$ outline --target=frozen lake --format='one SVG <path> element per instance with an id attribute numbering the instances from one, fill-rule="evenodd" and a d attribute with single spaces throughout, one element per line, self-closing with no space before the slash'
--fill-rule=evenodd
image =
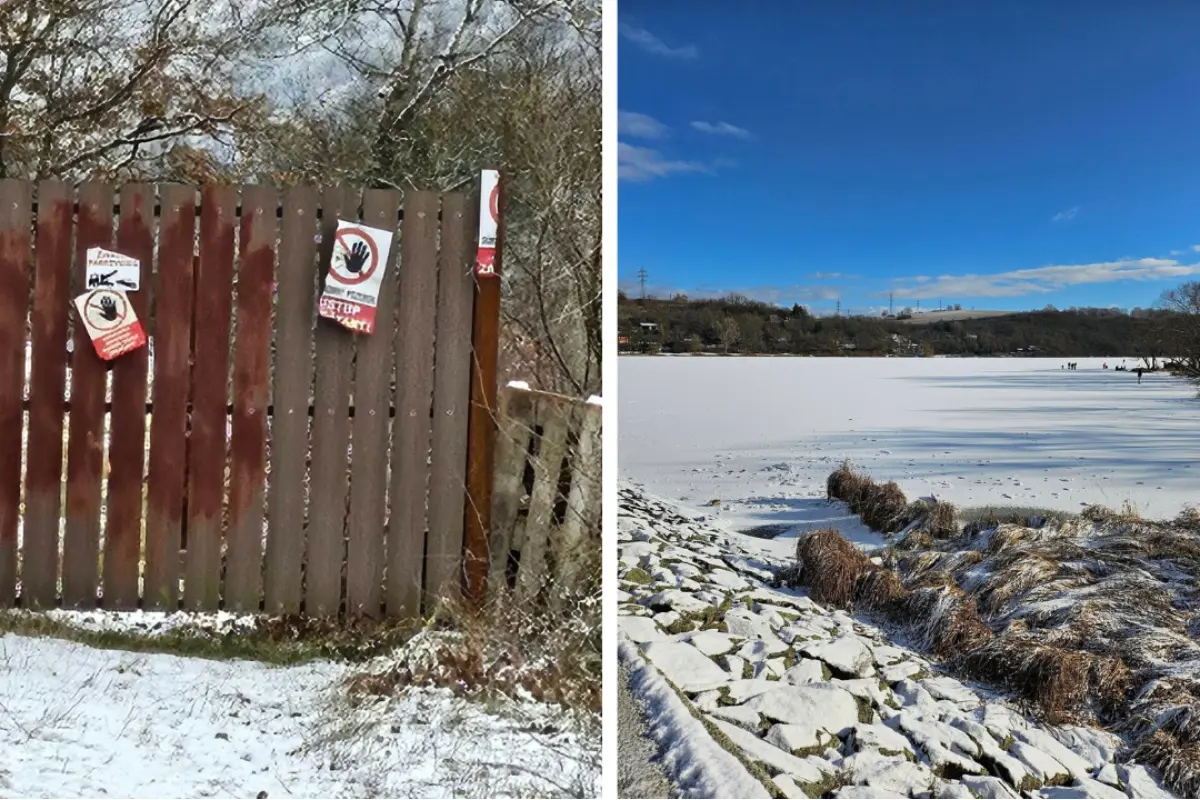
<path id="1" fill-rule="evenodd" d="M 1200 403 L 1189 383 L 1164 375 L 1146 375 L 1141 386 L 1135 374 L 1101 369 L 1104 359 L 1080 359 L 1077 371 L 1062 370 L 1060 359 L 949 359 L 621 357 L 619 364 L 619 468 L 621 477 L 644 485 L 651 492 L 697 508 L 717 498 L 726 507 L 717 514 L 735 526 L 830 522 L 815 498 L 824 496 L 825 477 L 845 458 L 880 481 L 896 480 L 911 499 L 932 494 L 961 506 L 1034 506 L 1076 511 L 1093 502 L 1116 508 L 1128 500 L 1144 517 L 1175 517 L 1185 505 L 1200 503 Z"/>

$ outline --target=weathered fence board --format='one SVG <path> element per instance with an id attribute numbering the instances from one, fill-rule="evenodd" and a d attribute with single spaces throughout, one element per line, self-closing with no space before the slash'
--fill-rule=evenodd
<path id="1" fill-rule="evenodd" d="M 231 284 L 234 264 L 236 191 L 231 187 L 208 186 L 202 195 L 198 271 L 195 277 L 191 430 L 188 454 L 187 550 L 185 560 L 185 606 L 192 609 L 216 610 L 219 603 L 224 488 L 227 459 L 227 402 L 229 394 L 229 355 L 232 306 Z"/>
<path id="2" fill-rule="evenodd" d="M 356 360 L 352 441 L 354 450 L 351 468 L 351 501 L 347 529 L 348 538 L 346 607 L 347 613 L 379 616 L 382 610 L 382 585 L 384 554 L 384 527 L 386 512 L 389 398 L 393 364 L 392 353 L 396 306 L 394 299 L 398 286 L 395 267 L 397 246 L 390 250 L 381 288 L 374 333 L 359 338 Z M 399 198 L 395 192 L 367 190 L 363 198 L 363 226 L 387 229 L 398 214 Z"/>
<path id="3" fill-rule="evenodd" d="M 139 598 L 138 581 L 141 552 L 144 475 L 145 464 L 147 379 L 149 363 L 147 348 L 141 348 L 117 360 L 112 367 L 112 396 L 110 461 L 102 582 L 105 608 L 134 608 Z M 128 294 L 132 310 L 145 326 L 150 319 L 154 257 L 153 210 L 155 202 L 154 187 L 143 184 L 131 184 L 122 187 L 116 246 L 122 253 L 140 259 L 140 290 Z"/>
<path id="4" fill-rule="evenodd" d="M 318 318 L 316 330 L 316 364 L 310 493 L 305 609 L 311 615 L 337 614 L 340 604 L 342 563 L 345 551 L 344 540 L 346 505 L 348 494 L 349 409 L 353 377 L 354 338 L 345 329 L 329 320 Z M 329 265 L 338 216 L 357 221 L 358 194 L 346 188 L 330 188 L 324 192 L 320 268 L 323 276 Z"/>
<path id="5" fill-rule="evenodd" d="M 312 349 L 316 275 L 317 191 L 310 187 L 295 187 L 284 191 L 282 227 L 279 252 L 274 403 L 271 424 L 271 467 L 268 508 L 269 526 L 264 593 L 266 611 L 274 613 L 297 613 L 301 600 L 301 563 L 304 550 L 304 520 L 305 478 L 308 443 L 308 409 L 312 378 Z"/>
<path id="6" fill-rule="evenodd" d="M 282 613 L 418 616 L 463 588 L 464 520 L 480 526 L 487 517 L 468 508 L 466 480 L 472 384 L 472 316 L 477 288 L 471 269 L 478 198 L 417 191 L 403 197 L 392 189 L 366 192 L 348 188 L 275 190 L 269 187 L 162 186 L 83 183 L 76 194 L 63 183 L 0 181 L 0 605 L 148 608 L 228 609 Z M 372 334 L 359 335 L 316 315 L 317 286 L 331 258 L 339 218 L 395 231 Z M 117 250 L 141 261 L 141 288 L 129 294 L 150 344 L 107 364 L 98 357 L 70 302 L 85 288 L 85 252 L 94 245 Z M 573 483 L 570 502 L 543 489 L 533 514 L 575 541 L 589 539 L 586 512 L 574 528 L 558 519 L 561 503 L 586 509 L 596 489 Z M 499 482 L 493 495 L 498 518 L 510 504 L 519 519 L 524 489 L 519 475 Z M 573 429 L 559 437 L 570 461 L 587 448 Z M 527 452 L 502 438 L 498 460 L 527 460 Z M 565 560 L 554 543 L 541 545 L 554 565 Z M 476 449 L 475 479 L 492 459 Z M 500 414 L 524 406 L 503 394 Z M 29 436 L 24 476 L 20 470 L 22 434 Z M 24 402 L 26 357 L 30 358 L 28 402 Z"/>
<path id="7" fill-rule="evenodd" d="M 187 409 L 190 391 L 190 356 L 194 270 L 195 192 L 191 186 L 165 185 L 160 188 L 162 211 L 160 226 L 156 298 L 154 386 L 154 411 L 151 424 L 150 441 L 143 600 L 147 608 L 175 608 L 177 600 L 185 482 Z"/>
<path id="8" fill-rule="evenodd" d="M 477 202 L 473 209 L 465 195 L 450 195 L 443 198 L 441 247 L 439 257 L 437 320 L 438 334 L 435 351 L 433 439 L 429 507 L 429 531 L 427 543 L 425 593 L 427 607 L 441 597 L 454 597 L 462 591 L 462 556 L 469 401 L 470 335 L 472 320 L 473 280 L 467 231 L 478 226 L 465 224 L 468 212 L 477 216 Z"/>
<path id="9" fill-rule="evenodd" d="M 64 604 L 75 606 L 93 605 L 96 601 L 98 589 L 101 485 L 104 458 L 106 366 L 96 353 L 83 325 L 75 320 L 71 367 L 70 412 L 69 429 L 62 590 Z M 94 246 L 111 248 L 113 188 L 108 184 L 84 183 L 78 189 L 78 218 L 76 230 L 74 297 L 85 290 L 86 250 Z"/>
<path id="10" fill-rule="evenodd" d="M 25 324 L 29 297 L 30 249 L 30 189 L 28 184 L 13 180 L 0 181 L 0 285 L 4 285 L 4 292 L 0 297 L 0 607 L 11 606 L 14 600 L 17 570 L 17 541 L 21 495 L 21 452 L 23 417 L 22 405 L 25 368 Z"/>
<path id="11" fill-rule="evenodd" d="M 494 592 L 512 587 L 517 602 L 531 603 L 549 583 L 568 590 L 594 590 L 597 577 L 584 569 L 598 564 L 601 457 L 601 407 L 597 404 L 510 385 L 501 390 L 499 400 L 499 427 L 496 458 L 489 589 Z"/>
<path id="12" fill-rule="evenodd" d="M 40 208 L 36 228 L 36 272 L 33 307 L 31 315 L 32 361 L 30 376 L 23 555 L 22 594 L 25 605 L 34 608 L 53 606 L 58 595 L 59 525 L 62 497 L 64 421 L 63 404 L 65 388 L 71 258 L 72 190 L 65 184 L 54 180 L 40 183 L 38 194 Z"/>
<path id="13" fill-rule="evenodd" d="M 431 408 L 433 384 L 439 201 L 436 193 L 416 192 L 407 194 L 401 241 L 402 254 L 399 272 L 399 310 L 395 342 L 396 414 L 394 422 L 389 520 L 387 538 L 387 608 L 389 615 L 408 616 L 420 614 L 427 524 L 428 459 L 432 440 Z"/>
<path id="14" fill-rule="evenodd" d="M 251 186 L 244 189 L 241 221 L 234 365 L 228 544 L 225 585 L 226 605 L 235 610 L 258 610 L 260 605 L 266 465 L 267 412 L 270 401 L 269 375 L 276 232 L 276 191 L 269 187 Z"/>

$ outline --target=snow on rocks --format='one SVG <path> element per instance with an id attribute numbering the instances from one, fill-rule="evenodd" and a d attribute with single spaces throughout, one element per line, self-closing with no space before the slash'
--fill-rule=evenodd
<path id="1" fill-rule="evenodd" d="M 720 687 L 728 682 L 728 674 L 696 648 L 690 644 L 682 642 L 649 642 L 644 645 L 643 650 L 647 657 L 664 675 L 670 681 L 683 692 L 699 692 Z"/>
<path id="2" fill-rule="evenodd" d="M 873 674 L 875 670 L 873 657 L 870 649 L 859 639 L 852 635 L 841 635 L 833 639 L 805 646 L 801 651 L 806 655 L 823 661 L 837 674 L 863 678 Z"/>
<path id="3" fill-rule="evenodd" d="M 1109 733 L 1076 726 L 1049 727 L 1029 720 L 1017 710 L 947 674 L 867 621 L 816 604 L 804 591 L 773 586 L 770 568 L 789 562 L 768 563 L 746 537 L 704 523 L 629 488 L 619 490 L 619 544 L 623 598 L 618 612 L 622 659 L 658 676 L 656 686 L 669 687 L 675 705 L 689 709 L 694 725 L 679 726 L 678 737 L 707 737 L 708 744 L 659 739 L 665 752 L 723 746 L 732 758 L 707 778 L 703 759 L 684 759 L 673 778 L 682 785 L 716 787 L 687 796 L 882 797 L 1125 797 L 1170 797 L 1151 771 L 1138 764 L 1117 762 L 1123 743 Z"/>

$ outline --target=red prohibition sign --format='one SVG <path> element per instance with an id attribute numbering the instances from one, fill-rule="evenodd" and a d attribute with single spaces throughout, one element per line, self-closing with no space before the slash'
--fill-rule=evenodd
<path id="1" fill-rule="evenodd" d="M 339 282 L 346 285 L 355 285 L 360 284 L 369 279 L 378 266 L 379 257 L 377 245 L 361 228 L 343 228 L 336 235 L 336 241 L 341 247 L 344 253 L 349 253 L 351 249 L 350 245 L 345 239 L 351 235 L 356 236 L 366 243 L 370 252 L 367 266 L 357 275 L 349 275 L 334 265 Z"/>
<path id="2" fill-rule="evenodd" d="M 489 202 L 489 211 L 494 222 L 498 223 L 498 218 L 499 182 L 494 186 L 490 193 Z"/>
<path id="3" fill-rule="evenodd" d="M 96 329 L 101 332 L 107 332 L 122 326 L 128 314 L 128 305 L 124 298 L 115 292 L 105 290 L 94 292 L 85 305 L 88 313 L 88 322 Z M 111 308 L 116 318 L 110 319 L 105 315 L 106 310 Z M 103 300 L 111 300 L 111 303 L 104 303 Z"/>

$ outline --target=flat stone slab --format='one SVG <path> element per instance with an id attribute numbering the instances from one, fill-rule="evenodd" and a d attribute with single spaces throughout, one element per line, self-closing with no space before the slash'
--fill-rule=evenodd
<path id="1" fill-rule="evenodd" d="M 682 691 L 692 693 L 714 689 L 729 683 L 729 675 L 691 644 L 683 642 L 651 642 L 644 645 L 642 649 L 646 656 L 664 675 L 672 683 Z"/>
<path id="2" fill-rule="evenodd" d="M 826 683 L 819 683 L 800 686 L 783 686 L 760 694 L 749 701 L 747 705 L 773 721 L 791 724 L 806 724 L 817 719 L 823 728 L 839 736 L 859 723 L 857 702 L 849 692 Z"/>
<path id="3" fill-rule="evenodd" d="M 752 760 L 764 763 L 775 774 L 784 773 L 803 783 L 815 783 L 823 779 L 825 773 L 812 763 L 782 750 L 735 725 L 710 717 L 711 721 L 723 733 Z"/>
<path id="4" fill-rule="evenodd" d="M 698 631 L 689 636 L 688 641 L 699 650 L 707 656 L 715 656 L 729 653 L 734 647 L 734 637 L 715 631 Z"/>
<path id="5" fill-rule="evenodd" d="M 857 636 L 843 635 L 831 640 L 806 644 L 801 651 L 805 655 L 822 661 L 837 673 L 863 678 L 874 674 L 874 663 L 871 651 Z"/>
<path id="6" fill-rule="evenodd" d="M 623 615 L 618 617 L 618 629 L 632 641 L 639 644 L 657 641 L 664 641 L 669 638 L 651 618 Z"/>

